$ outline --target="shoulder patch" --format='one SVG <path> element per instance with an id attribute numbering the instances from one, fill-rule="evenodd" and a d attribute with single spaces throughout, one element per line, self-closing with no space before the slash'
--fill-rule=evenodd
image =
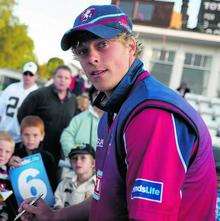
<path id="1" fill-rule="evenodd" d="M 152 201 L 161 203 L 162 201 L 163 188 L 163 184 L 164 183 L 155 181 L 143 179 L 138 178 L 138 179 L 135 180 L 131 195 L 131 199 L 140 199 Z"/>

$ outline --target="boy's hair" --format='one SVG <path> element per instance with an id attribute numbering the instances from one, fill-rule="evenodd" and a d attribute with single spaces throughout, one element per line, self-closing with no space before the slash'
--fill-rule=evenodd
<path id="1" fill-rule="evenodd" d="M 71 150 L 68 155 L 69 159 L 71 159 L 74 155 L 79 154 L 87 154 L 91 155 L 92 158 L 95 159 L 95 152 L 93 147 L 89 144 L 88 144 L 84 143 L 86 144 L 81 144 L 76 146 L 72 149 Z"/>
<path id="2" fill-rule="evenodd" d="M 36 127 L 40 130 L 41 134 L 44 134 L 45 132 L 45 128 L 43 120 L 39 117 L 38 116 L 30 115 L 28 116 L 27 116 L 24 118 L 23 119 L 21 122 L 20 129 L 21 127 L 21 134 L 23 130 L 27 127 Z"/>
<path id="3" fill-rule="evenodd" d="M 10 143 L 11 143 L 12 147 L 14 148 L 15 147 L 15 143 L 13 139 L 10 135 L 10 134 L 4 131 L 0 131 L 0 141 L 6 141 Z"/>

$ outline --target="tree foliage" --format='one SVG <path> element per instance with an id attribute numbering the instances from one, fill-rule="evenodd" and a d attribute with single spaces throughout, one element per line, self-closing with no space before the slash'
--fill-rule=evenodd
<path id="1" fill-rule="evenodd" d="M 28 36 L 27 31 L 27 26 L 20 23 L 18 18 L 13 15 L 13 8 L 15 5 L 15 0 L 0 0 L 0 67 L 4 68 L 8 68 L 17 70 L 21 68 L 24 63 L 28 61 L 36 61 L 36 58 L 33 51 L 34 49 L 34 44 L 32 39 Z"/>
<path id="2" fill-rule="evenodd" d="M 55 69 L 60 65 L 63 65 L 64 63 L 65 62 L 61 59 L 57 57 L 52 57 L 54 58 L 50 58 L 46 64 L 43 64 L 39 66 L 39 74 L 41 79 L 46 79 L 44 80 L 48 79 L 47 80 L 51 78 Z"/>

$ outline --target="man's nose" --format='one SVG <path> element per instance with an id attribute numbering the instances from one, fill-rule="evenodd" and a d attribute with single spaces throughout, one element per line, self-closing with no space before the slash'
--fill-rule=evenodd
<path id="1" fill-rule="evenodd" d="M 100 59 L 100 55 L 98 51 L 92 46 L 91 45 L 88 57 L 88 60 L 91 65 L 97 65 L 99 63 Z"/>

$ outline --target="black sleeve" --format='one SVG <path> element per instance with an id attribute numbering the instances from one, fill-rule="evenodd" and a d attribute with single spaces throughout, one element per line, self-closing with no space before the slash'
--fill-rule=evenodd
<path id="1" fill-rule="evenodd" d="M 54 158 L 50 153 L 46 151 L 42 151 L 41 153 L 43 162 L 44 162 L 44 164 L 48 177 L 49 180 L 53 191 L 55 191 L 58 183 L 58 168 Z"/>
<path id="2" fill-rule="evenodd" d="M 31 92 L 26 98 L 25 98 L 20 107 L 18 110 L 17 117 L 19 124 L 20 124 L 23 118 L 29 115 L 35 115 L 36 111 L 36 109 L 39 99 L 39 95 L 38 91 L 39 89 L 36 91 Z"/>

